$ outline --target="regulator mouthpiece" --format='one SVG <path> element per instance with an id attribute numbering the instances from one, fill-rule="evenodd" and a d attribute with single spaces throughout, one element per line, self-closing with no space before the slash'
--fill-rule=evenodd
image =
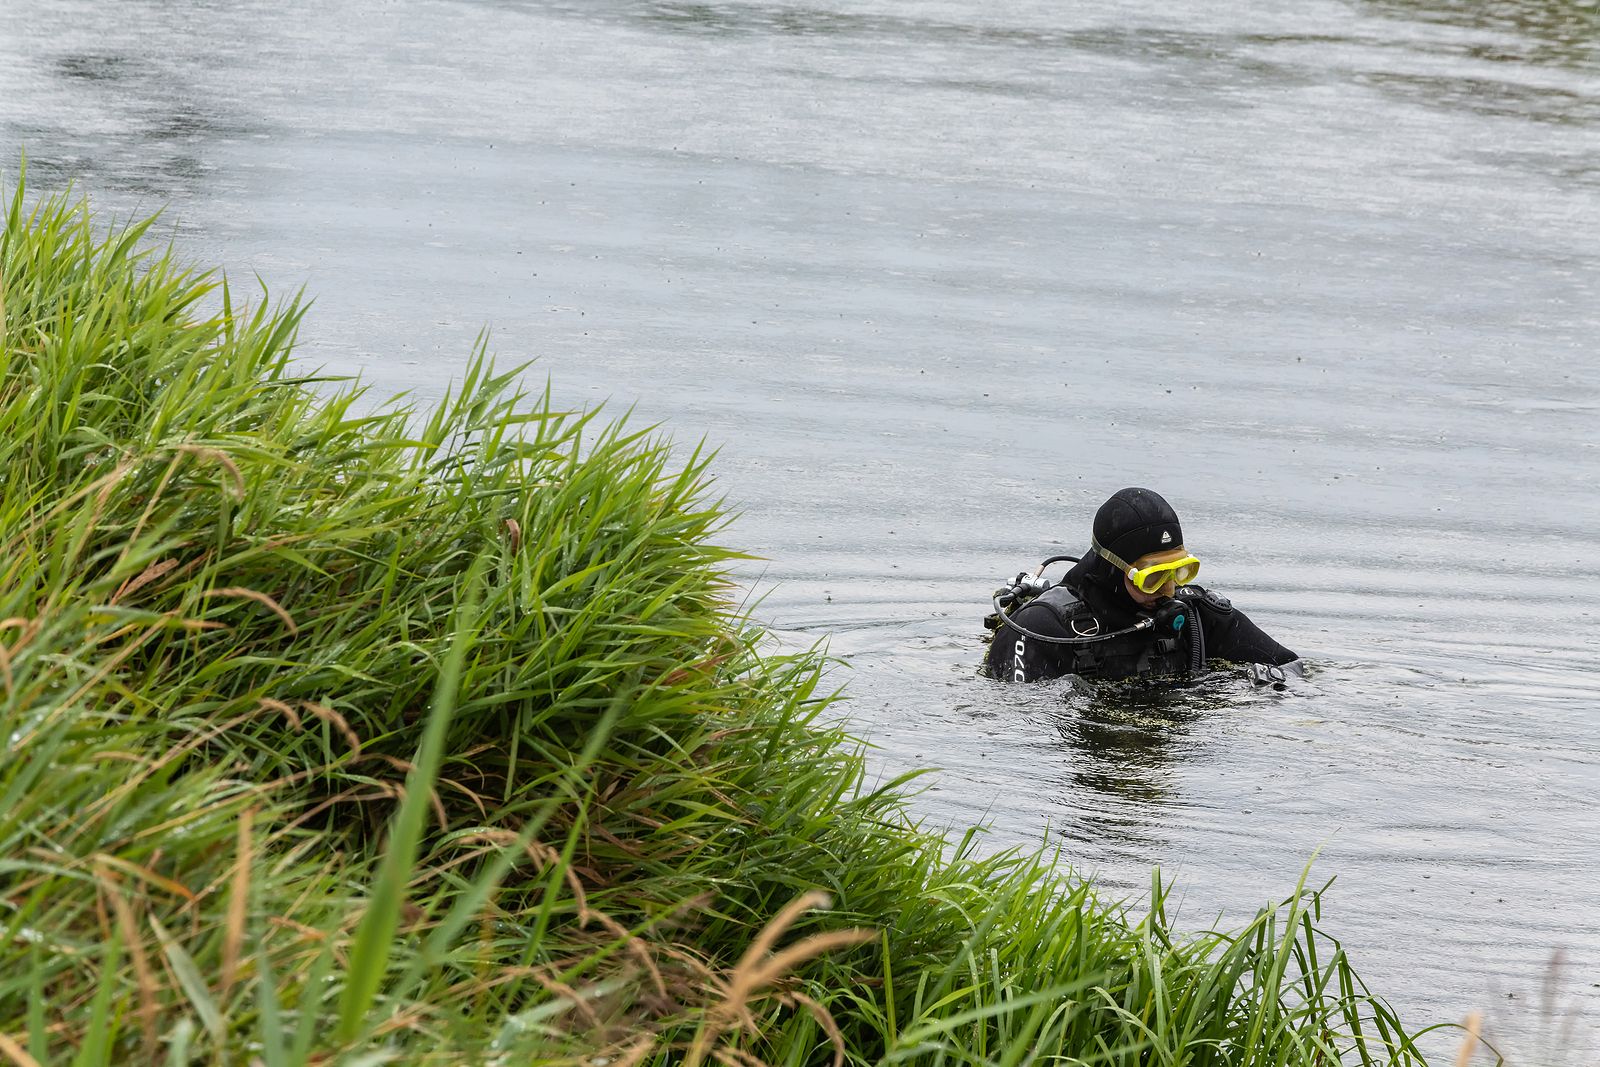
<path id="1" fill-rule="evenodd" d="M 1153 615 L 1155 631 L 1165 635 L 1175 635 L 1183 630 L 1187 622 L 1185 606 L 1177 600 L 1169 599 L 1157 608 Z"/>

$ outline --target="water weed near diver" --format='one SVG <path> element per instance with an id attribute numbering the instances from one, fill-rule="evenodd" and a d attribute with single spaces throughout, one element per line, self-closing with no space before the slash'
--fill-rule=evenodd
<path id="1" fill-rule="evenodd" d="M 1303 886 L 1241 930 L 1182 934 L 1169 923 L 1159 882 L 1141 915 L 1104 901 L 1049 854 L 983 852 L 974 833 L 951 842 L 915 827 L 903 809 L 904 778 L 869 789 L 858 745 L 823 717 L 832 699 L 820 654 L 770 655 L 759 629 L 732 605 L 731 551 L 714 545 L 727 514 L 710 494 L 708 454 L 524 391 L 480 351 L 457 386 L 431 410 L 370 402 L 359 387 L 309 376 L 291 360 L 302 304 L 242 306 L 227 284 L 147 249 L 150 222 L 100 229 L 82 204 L 56 197 L 31 207 L 19 183 L 8 200 L 0 257 L 0 688 L 8 755 L 0 771 L 0 1052 L 13 1062 L 595 1063 L 1236 1063 L 1418 1062 L 1413 1040 L 1320 926 L 1320 896 Z"/>

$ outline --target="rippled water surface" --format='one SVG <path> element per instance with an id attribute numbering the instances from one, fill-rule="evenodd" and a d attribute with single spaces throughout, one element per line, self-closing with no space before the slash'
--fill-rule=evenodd
<path id="1" fill-rule="evenodd" d="M 506 357 L 533 357 L 574 404 L 605 398 L 722 446 L 720 484 L 745 512 L 732 537 L 770 561 L 750 574 L 768 592 L 758 611 L 790 642 L 823 639 L 852 666 L 846 707 L 883 773 L 937 765 L 914 805 L 936 826 L 988 820 L 995 845 L 1053 840 L 1116 895 L 1137 895 L 1155 863 L 1177 878 L 1184 920 L 1200 926 L 1287 893 L 1315 852 L 1314 882 L 1337 876 L 1328 916 L 1370 981 L 1420 1025 L 1482 1008 L 1520 1063 L 1600 1059 L 1600 700 L 1595 569 L 1600 550 L 1600 15 L 1574 0 L 1300 0 L 1296 3 L 780 2 L 284 2 L 5 0 L 0 5 L 0 167 L 25 147 L 36 191 L 74 182 L 101 207 L 125 213 L 165 206 L 184 254 L 317 297 L 303 336 L 306 359 L 428 398 L 462 365 L 481 327 Z M 1126 484 L 1151 485 L 1175 502 L 1208 580 L 1308 661 L 1308 675 L 1280 694 L 1222 675 L 1180 692 L 1110 700 L 1045 686 L 1013 691 L 975 677 L 986 598 L 998 579 L 1055 552 L 1080 552 L 1097 502 Z"/>

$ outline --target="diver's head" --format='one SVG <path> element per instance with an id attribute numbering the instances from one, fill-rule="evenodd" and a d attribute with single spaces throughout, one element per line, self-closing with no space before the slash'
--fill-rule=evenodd
<path id="1" fill-rule="evenodd" d="M 1199 564 L 1184 548 L 1181 526 L 1174 510 L 1159 494 L 1144 488 L 1125 488 L 1112 495 L 1097 511 L 1093 526 L 1092 551 L 1120 573 L 1125 594 L 1137 607 L 1148 608 L 1174 593 L 1177 586 L 1195 580 Z"/>

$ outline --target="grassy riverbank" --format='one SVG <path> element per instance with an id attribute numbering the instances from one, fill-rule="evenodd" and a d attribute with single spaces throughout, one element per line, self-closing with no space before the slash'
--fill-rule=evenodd
<path id="1" fill-rule="evenodd" d="M 0 720 L 10 748 L 0 771 L 0 1062 L 20 1063 L 945 1063 L 1312 1063 L 1415 1060 L 1395 1019 L 1365 993 L 1335 942 L 1317 929 L 1318 900 L 1303 892 L 1234 933 L 1176 934 L 1157 905 L 1135 921 L 1041 856 L 984 856 L 911 827 L 895 786 L 864 791 L 861 757 L 826 716 L 822 659 L 763 655 L 760 632 L 734 608 L 705 454 L 671 451 L 657 435 L 569 411 L 479 355 L 449 398 L 428 412 L 372 403 L 351 387 L 305 378 L 290 357 L 301 306 L 255 304 L 143 247 L 146 224 L 97 231 L 84 207 L 57 199 L 30 211 L 19 188 L 9 201 L 0 253 Z"/>

